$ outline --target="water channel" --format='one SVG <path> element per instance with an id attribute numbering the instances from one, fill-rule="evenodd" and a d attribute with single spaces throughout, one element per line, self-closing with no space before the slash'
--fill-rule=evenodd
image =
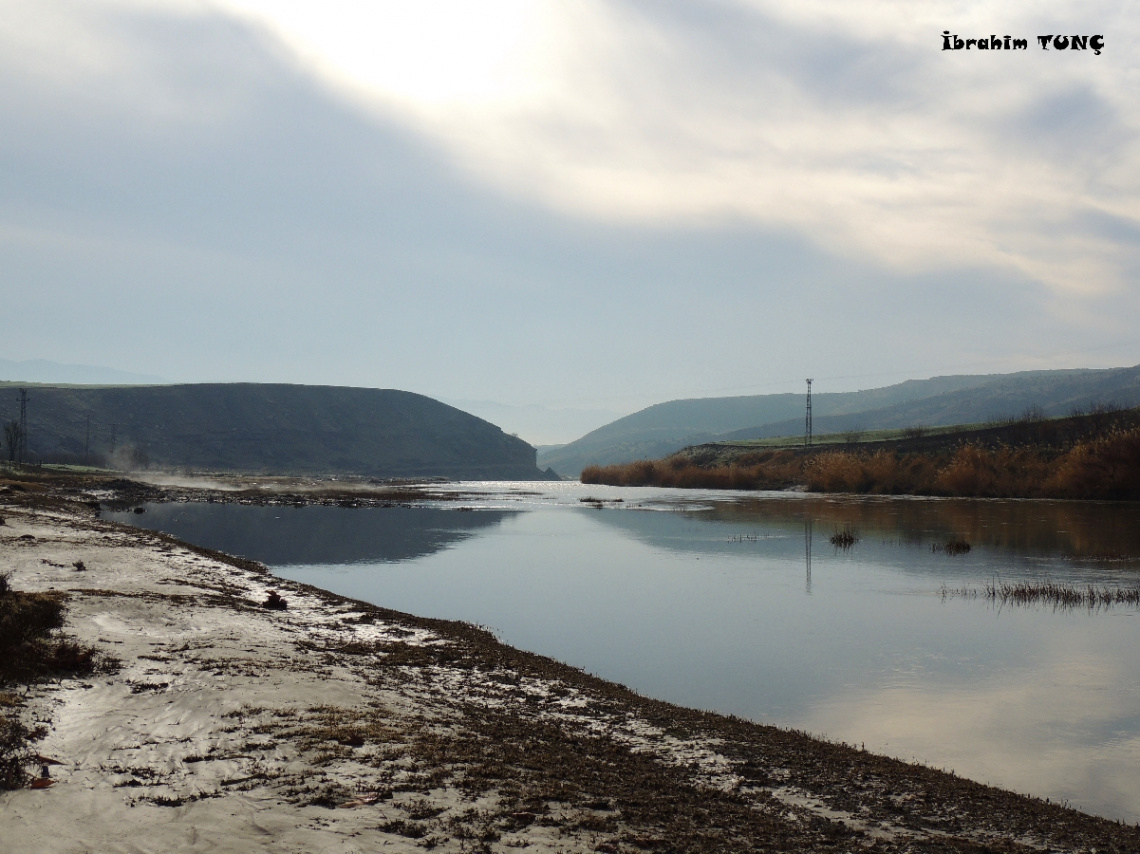
<path id="1" fill-rule="evenodd" d="M 357 508 L 181 503 L 147 505 L 147 514 L 106 514 L 111 518 L 166 531 L 185 540 L 262 561 L 280 575 L 416 615 L 466 620 L 489 627 L 511 645 L 557 658 L 654 697 L 819 734 L 1014 790 L 1063 801 L 1090 812 L 1140 822 L 1140 623 L 1136 607 L 1058 609 L 1051 605 L 998 606 L 980 597 L 942 596 L 943 588 L 983 590 L 988 581 L 1049 580 L 1063 583 L 1132 586 L 1140 580 L 1140 506 L 1102 503 L 832 497 L 596 487 L 577 484 L 466 483 L 434 488 L 438 498 L 415 507 Z M 847 529 L 860 539 L 848 550 L 832 546 L 828 538 Z M 972 544 L 967 554 L 951 554 L 940 548 L 952 537 Z"/>

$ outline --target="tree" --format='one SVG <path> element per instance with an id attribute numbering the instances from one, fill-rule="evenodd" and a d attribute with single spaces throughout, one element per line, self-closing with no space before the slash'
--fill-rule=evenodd
<path id="1" fill-rule="evenodd" d="M 9 453 L 9 461 L 15 461 L 17 452 L 21 441 L 23 432 L 20 423 L 15 419 L 4 424 L 4 434 Z"/>

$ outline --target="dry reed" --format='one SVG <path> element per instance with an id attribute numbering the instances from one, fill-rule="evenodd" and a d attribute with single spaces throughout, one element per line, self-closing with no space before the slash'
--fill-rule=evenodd
<path id="1" fill-rule="evenodd" d="M 1056 608 L 1071 609 L 1080 607 L 1096 610 L 1119 605 L 1140 607 L 1140 585 L 1129 587 L 1117 587 L 1089 585 L 1083 586 L 1046 580 L 1040 581 L 1006 582 L 990 581 L 980 592 L 975 588 L 942 588 L 940 593 L 943 598 L 984 598 L 996 604 L 1025 606 L 1037 604 L 1051 605 Z"/>
<path id="2" fill-rule="evenodd" d="M 1019 497 L 1118 500 L 1140 500 L 1140 428 L 1119 429 L 1099 437 L 1077 441 L 1065 450 L 1050 446 L 990 447 L 969 443 L 938 451 L 906 451 L 882 448 L 871 453 L 851 450 L 834 450 L 808 454 L 794 450 L 744 454 L 734 462 L 701 464 L 683 453 L 661 460 L 648 460 L 605 466 L 590 466 L 582 471 L 581 482 L 591 484 L 719 489 L 782 489 L 801 482 L 812 492 L 872 494 L 898 494 L 1006 498 Z"/>

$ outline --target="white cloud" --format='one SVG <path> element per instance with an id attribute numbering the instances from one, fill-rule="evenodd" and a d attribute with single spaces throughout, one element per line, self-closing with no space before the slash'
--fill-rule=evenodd
<path id="1" fill-rule="evenodd" d="M 925 271 L 966 264 L 1011 268 L 1062 291 L 1086 295 L 1122 286 L 1135 249 L 1086 224 L 1089 211 L 1135 222 L 1140 218 L 1135 77 L 1126 47 L 1139 28 L 1108 4 L 1054 4 L 1046 17 L 1035 3 L 960 3 L 628 2 L 492 2 L 381 3 L 225 0 L 224 6 L 263 22 L 329 79 L 440 141 L 470 173 L 500 190 L 589 218 L 656 223 L 712 223 L 739 219 L 802 232 L 823 247 L 873 259 L 904 271 Z M 944 28 L 968 36 L 1009 34 L 1032 41 L 1027 53 L 942 52 L 940 34 Z M 1044 53 L 1033 39 L 1041 31 L 1107 32 L 1105 55 Z"/>
<path id="2" fill-rule="evenodd" d="M 546 58 L 558 39 L 555 32 L 560 5 L 548 0 L 486 0 L 477 4 L 458 0 L 437 0 L 360 2 L 356 0 L 218 0 L 218 5 L 270 29 L 330 80 L 366 96 L 408 109 L 445 109 L 461 106 L 491 108 L 545 98 Z"/>
<path id="3" fill-rule="evenodd" d="M 109 301 L 130 292 L 135 316 L 168 317 L 194 291 L 204 324 L 233 325 L 204 356 L 190 339 L 156 371 L 168 376 L 251 377 L 248 359 L 274 358 L 240 344 L 245 326 L 276 326 L 325 342 L 304 357 L 280 343 L 271 379 L 374 382 L 344 342 L 365 340 L 377 363 L 402 373 L 384 381 L 451 396 L 523 401 L 550 394 L 625 408 L 633 388 L 638 404 L 802 376 L 961 371 L 1070 366 L 1107 340 L 1120 340 L 1116 356 L 1096 350 L 1099 365 L 1135 360 L 1135 290 L 1119 285 L 1137 265 L 1136 152 L 1129 70 L 1121 52 L 1071 57 L 942 55 L 937 38 L 947 5 L 923 4 L 919 23 L 887 3 L 797 5 L 679 0 L 527 4 L 467 4 L 486 18 L 451 17 L 449 4 L 282 4 L 280 14 L 251 0 L 5 0 L 0 31 L 0 237 L 10 272 L 6 305 L 50 293 L 58 321 L 50 334 L 29 327 L 7 345 L 53 358 L 90 359 L 55 351 L 116 320 L 90 321 Z M 441 325 L 464 329 L 430 357 L 401 359 L 417 330 Z M 553 368 L 519 357 L 520 330 L 544 347 L 578 354 Z M 801 349 L 797 325 L 811 315 L 818 343 Z M 316 287 L 328 295 L 316 311 L 303 298 Z M 1133 24 L 1107 25 L 1116 45 Z M 355 339 L 343 333 L 348 318 L 361 324 Z M 407 10 L 423 8 L 436 17 L 407 19 Z M 99 334 L 102 347 L 129 338 Z"/>

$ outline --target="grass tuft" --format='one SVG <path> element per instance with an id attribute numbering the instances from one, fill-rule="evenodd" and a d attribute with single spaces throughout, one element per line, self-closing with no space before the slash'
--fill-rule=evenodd
<path id="1" fill-rule="evenodd" d="M 57 633 L 63 625 L 65 610 L 64 595 L 56 593 L 28 593 L 12 589 L 9 574 L 0 574 L 0 687 L 28 682 L 52 674 L 66 673 L 77 674 L 112 667 L 113 660 L 100 654 L 95 648 L 83 646 L 70 639 L 59 637 Z M 18 695 L 4 693 L 0 711 L 0 789 L 20 788 L 29 782 L 27 768 L 31 760 L 30 743 L 46 734 L 41 728 L 29 729 L 19 718 L 19 703 L 10 701 Z"/>
<path id="2" fill-rule="evenodd" d="M 854 530 L 849 527 L 845 527 L 842 531 L 837 531 L 830 536 L 829 541 L 832 545 L 845 551 L 849 549 L 859 541 L 859 538 Z"/>
<path id="3" fill-rule="evenodd" d="M 1090 585 L 1082 586 L 1045 580 L 1041 581 L 1001 582 L 994 581 L 986 584 L 982 591 L 969 587 L 953 588 L 943 587 L 940 592 L 942 598 L 984 598 L 998 605 L 1017 605 L 1026 606 L 1040 604 L 1050 605 L 1060 609 L 1086 608 L 1096 610 L 1120 605 L 1140 608 L 1140 585 L 1128 587 L 1115 587 Z"/>

